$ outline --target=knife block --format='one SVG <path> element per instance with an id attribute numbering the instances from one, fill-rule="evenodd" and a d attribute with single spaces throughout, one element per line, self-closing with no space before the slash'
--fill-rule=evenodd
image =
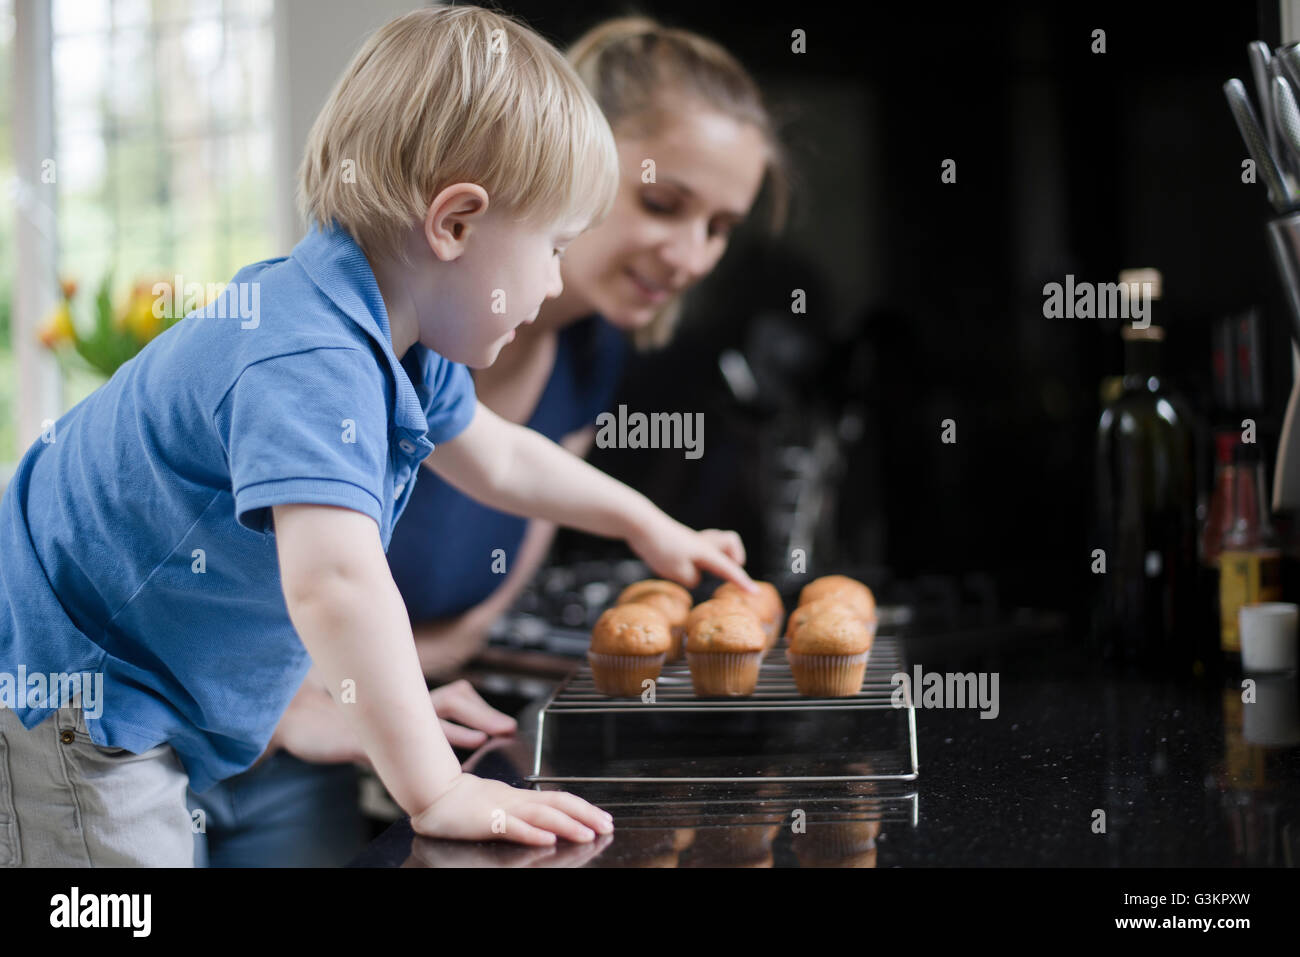
<path id="1" fill-rule="evenodd" d="M 1295 345 L 1300 339 L 1300 213 L 1292 213 L 1270 221 L 1267 226 L 1270 251 L 1286 297 L 1292 330 L 1292 353 L 1293 383 L 1287 405 L 1279 442 L 1273 479 L 1272 507 L 1274 511 L 1300 509 L 1300 423 L 1300 353 Z"/>

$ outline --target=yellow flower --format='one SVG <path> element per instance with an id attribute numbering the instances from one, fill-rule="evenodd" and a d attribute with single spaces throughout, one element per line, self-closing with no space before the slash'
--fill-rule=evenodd
<path id="1" fill-rule="evenodd" d="M 156 315 L 154 309 L 156 298 L 152 292 L 152 284 L 143 282 L 137 284 L 134 288 L 122 317 L 122 321 L 140 343 L 146 343 L 157 335 L 161 326 L 161 317 Z"/>
<path id="2" fill-rule="evenodd" d="M 42 344 L 48 348 L 54 349 L 63 344 L 74 342 L 76 337 L 69 304 L 66 299 L 59 303 L 37 329 L 37 335 Z"/>

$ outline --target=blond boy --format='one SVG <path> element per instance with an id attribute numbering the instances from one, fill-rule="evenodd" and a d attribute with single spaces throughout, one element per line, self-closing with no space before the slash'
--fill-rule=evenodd
<path id="1" fill-rule="evenodd" d="M 748 586 L 739 539 L 730 532 L 694 532 L 541 436 L 500 419 L 476 401 L 467 367 L 488 366 L 517 327 L 560 291 L 559 257 L 567 243 L 607 212 L 616 188 L 616 149 L 600 110 L 556 50 L 512 20 L 472 6 L 415 11 L 382 27 L 357 54 L 312 129 L 302 171 L 302 205 L 314 226 L 290 256 L 254 264 L 237 273 L 224 296 L 160 336 L 27 452 L 0 507 L 0 748 L 0 865 L 190 864 L 193 846 L 185 783 L 200 791 L 254 763 L 312 662 L 342 705 L 375 770 L 422 835 L 535 843 L 590 840 L 613 827 L 610 816 L 571 794 L 520 790 L 462 772 L 430 703 L 402 603 L 383 554 L 423 460 L 456 487 L 495 508 L 624 539 L 657 573 L 693 585 L 701 568 Z M 102 693 L 91 709 L 87 695 L 3 701 L 4 674 L 97 675 Z M 238 303 L 260 303 L 250 321 Z"/>

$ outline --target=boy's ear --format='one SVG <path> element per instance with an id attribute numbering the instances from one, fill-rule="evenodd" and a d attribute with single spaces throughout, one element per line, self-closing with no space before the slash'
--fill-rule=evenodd
<path id="1" fill-rule="evenodd" d="M 487 211 L 489 204 L 488 194 L 480 185 L 471 183 L 457 183 L 443 189 L 429 205 L 424 220 L 424 231 L 429 247 L 441 261 L 452 261 L 459 257 L 464 250 L 466 241 L 473 228 Z"/>

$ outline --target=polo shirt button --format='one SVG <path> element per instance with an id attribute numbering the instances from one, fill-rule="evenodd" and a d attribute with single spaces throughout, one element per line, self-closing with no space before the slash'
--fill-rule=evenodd
<path id="1" fill-rule="evenodd" d="M 402 482 L 395 485 L 394 496 L 394 500 L 399 499 L 405 487 L 406 482 Z"/>
<path id="2" fill-rule="evenodd" d="M 74 743 L 75 737 L 73 730 L 63 730 L 60 735 L 60 739 L 63 744 L 68 745 Z"/>
<path id="3" fill-rule="evenodd" d="M 408 440 L 403 439 L 399 443 L 399 447 L 401 451 L 409 455 L 415 453 L 415 445 Z"/>

